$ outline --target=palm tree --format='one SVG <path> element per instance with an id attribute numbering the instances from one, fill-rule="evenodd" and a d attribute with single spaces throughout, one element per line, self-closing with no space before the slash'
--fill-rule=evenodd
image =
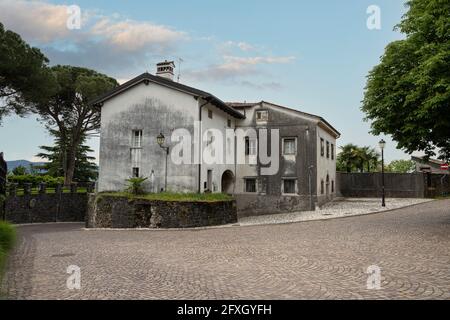
<path id="1" fill-rule="evenodd" d="M 345 145 L 340 147 L 341 151 L 338 156 L 337 159 L 338 164 L 339 162 L 339 168 L 340 170 L 344 170 L 349 173 L 352 172 L 354 168 L 358 168 L 360 163 L 358 147 L 356 145 L 352 144 L 347 144 Z"/>
<path id="2" fill-rule="evenodd" d="M 380 155 L 379 154 L 374 148 L 367 146 L 360 148 L 362 161 L 367 165 L 367 172 L 371 172 L 371 168 L 376 168 L 379 160 Z M 361 172 L 363 171 L 362 169 Z"/>

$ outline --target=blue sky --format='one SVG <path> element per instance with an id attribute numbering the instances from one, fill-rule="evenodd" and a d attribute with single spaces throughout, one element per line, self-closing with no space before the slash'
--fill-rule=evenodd
<path id="1" fill-rule="evenodd" d="M 257 0 L 235 1 L 127 1 L 123 0 L 77 1 L 42 1 L 0 0 L 0 20 L 6 27 L 19 33 L 29 42 L 38 47 L 49 57 L 52 64 L 68 64 L 90 67 L 123 81 L 146 71 L 154 73 L 155 63 L 165 59 L 184 60 L 181 67 L 181 82 L 213 93 L 226 101 L 269 101 L 325 117 L 342 133 L 337 146 L 351 142 L 360 145 L 376 146 L 381 138 L 369 135 L 370 124 L 363 121 L 364 115 L 360 110 L 367 73 L 378 62 L 386 45 L 393 40 L 401 39 L 402 35 L 392 30 L 405 12 L 404 0 L 357 0 L 277 1 Z M 43 126 L 33 117 L 25 118 L 7 117 L 0 128 L 0 148 L 9 160 L 30 159 L 39 151 L 38 146 L 52 143 Z M 83 22 L 80 30 L 66 29 L 67 12 L 63 5 L 75 5 L 81 8 Z M 369 16 L 366 11 L 370 5 L 377 5 L 381 10 L 381 30 L 369 30 L 365 24 Z M 409 158 L 387 137 L 382 137 L 387 141 L 386 160 Z M 98 139 L 93 139 L 89 143 L 98 152 Z"/>

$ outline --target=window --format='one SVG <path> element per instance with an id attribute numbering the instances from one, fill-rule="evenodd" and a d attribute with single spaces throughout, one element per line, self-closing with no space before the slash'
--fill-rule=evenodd
<path id="1" fill-rule="evenodd" d="M 232 123 L 231 119 L 228 119 L 227 122 L 227 127 L 230 128 L 232 127 Z"/>
<path id="2" fill-rule="evenodd" d="M 140 171 L 138 167 L 133 167 L 132 171 L 133 177 L 137 178 L 140 177 Z"/>
<path id="3" fill-rule="evenodd" d="M 256 121 L 268 121 L 268 112 L 267 110 L 264 110 L 260 111 L 256 111 Z"/>
<path id="4" fill-rule="evenodd" d="M 296 194 L 296 180 L 294 179 L 284 179 L 283 182 L 283 193 L 286 194 Z"/>
<path id="5" fill-rule="evenodd" d="M 141 148 L 142 146 L 142 130 L 133 130 L 132 135 L 132 147 L 135 148 Z"/>
<path id="6" fill-rule="evenodd" d="M 256 193 L 256 179 L 252 178 L 250 179 L 245 179 L 245 192 L 252 193 Z"/>
<path id="7" fill-rule="evenodd" d="M 296 138 L 284 138 L 283 141 L 283 154 L 286 155 L 295 155 L 296 153 Z"/>
<path id="8" fill-rule="evenodd" d="M 327 140 L 326 145 L 326 153 L 328 160 L 330 157 L 330 144 Z"/>
<path id="9" fill-rule="evenodd" d="M 324 140 L 322 137 L 320 140 L 321 155 L 322 156 L 324 156 Z"/>
<path id="10" fill-rule="evenodd" d="M 334 148 L 334 144 L 331 144 L 331 159 L 334 160 L 335 154 Z"/>
<path id="11" fill-rule="evenodd" d="M 321 191 L 320 189 L 322 195 L 323 193 L 324 195 L 324 180 L 321 180 Z"/>
<path id="12" fill-rule="evenodd" d="M 246 137 L 245 140 L 245 155 L 256 155 L 257 153 L 257 140 L 255 139 L 251 139 L 248 137 Z"/>
<path id="13" fill-rule="evenodd" d="M 212 119 L 213 117 L 213 112 L 212 111 L 208 109 L 208 118 Z"/>
<path id="14" fill-rule="evenodd" d="M 331 192 L 334 193 L 335 191 L 334 192 L 335 189 L 334 184 L 334 180 L 332 180 L 331 183 Z"/>

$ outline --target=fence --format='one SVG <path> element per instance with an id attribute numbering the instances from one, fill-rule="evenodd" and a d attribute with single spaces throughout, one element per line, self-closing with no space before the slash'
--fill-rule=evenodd
<path id="1" fill-rule="evenodd" d="M 396 198 L 433 198 L 439 196 L 450 194 L 450 175 L 417 173 L 404 174 L 398 173 L 385 173 L 385 192 L 387 197 Z M 347 197 L 381 197 L 382 189 L 382 177 L 381 173 L 347 173 L 337 172 L 337 190 L 338 196 Z"/>

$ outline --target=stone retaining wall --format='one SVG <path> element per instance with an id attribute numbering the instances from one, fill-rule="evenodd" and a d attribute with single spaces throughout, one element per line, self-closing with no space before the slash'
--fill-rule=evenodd
<path id="1" fill-rule="evenodd" d="M 186 228 L 211 226 L 228 224 L 237 222 L 237 213 L 235 201 L 207 202 L 183 202 L 175 201 L 173 202 L 165 201 L 129 199 L 124 197 L 97 195 L 89 195 L 86 223 L 87 228 Z"/>
<path id="2" fill-rule="evenodd" d="M 11 196 L 5 199 L 5 220 L 15 224 L 36 223 L 61 222 L 84 222 L 87 208 L 87 201 L 88 195 L 85 193 L 69 193 L 65 194 L 62 193 L 58 194 L 43 194 L 33 195 Z"/>

